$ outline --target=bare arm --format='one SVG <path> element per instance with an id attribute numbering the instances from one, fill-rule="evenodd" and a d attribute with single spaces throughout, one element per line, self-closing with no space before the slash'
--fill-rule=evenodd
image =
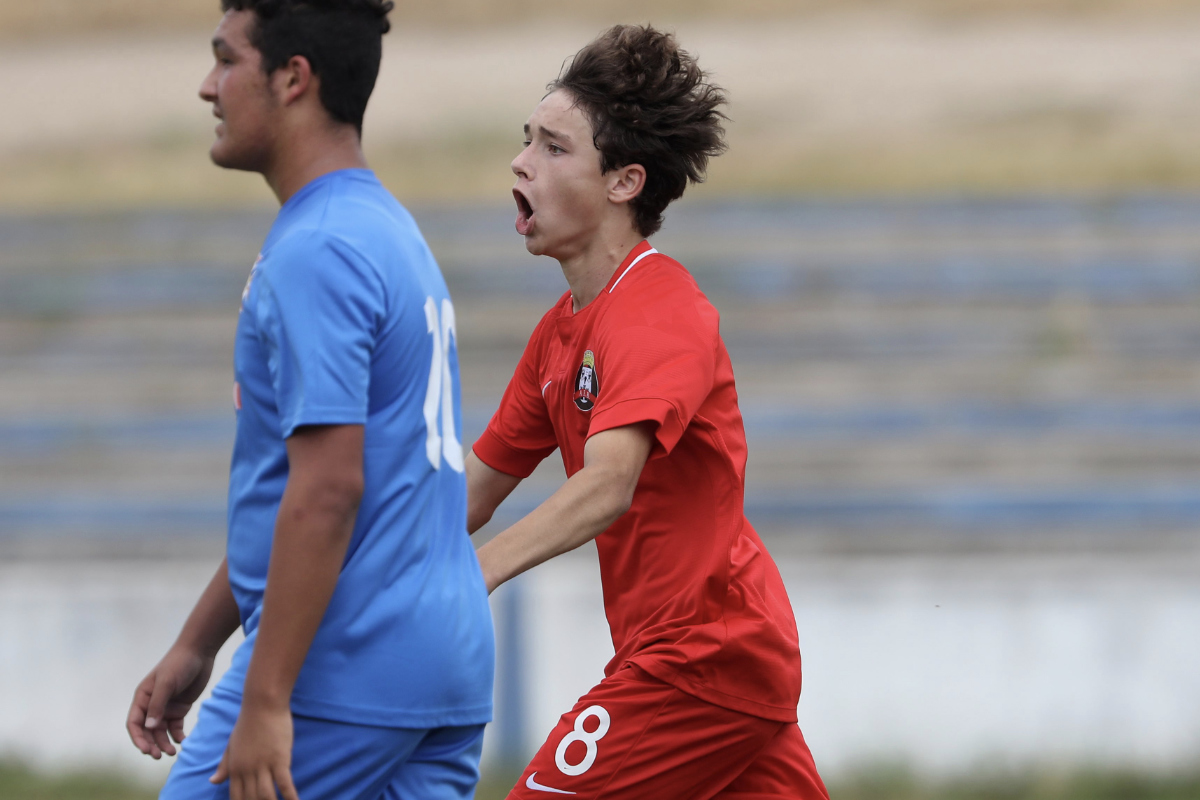
<path id="1" fill-rule="evenodd" d="M 240 624 L 239 613 L 229 584 L 227 563 L 224 559 L 189 616 L 179 636 L 166 655 L 138 686 L 127 719 L 127 731 L 138 750 L 157 759 L 164 753 L 175 755 L 176 750 L 171 741 L 183 742 L 183 719 L 207 684 L 218 651 Z"/>
<path id="2" fill-rule="evenodd" d="M 504 582 L 549 559 L 578 547 L 599 535 L 630 508 L 637 483 L 653 444 L 653 435 L 648 425 L 632 425 L 598 433 L 587 440 L 584 453 L 584 466 L 539 507 L 511 527 L 500 533 L 477 551 L 489 593 Z"/>
<path id="3" fill-rule="evenodd" d="M 468 453 L 465 461 L 468 493 L 468 503 L 467 526 L 469 534 L 473 534 L 489 521 L 500 503 L 509 496 L 522 479 L 497 470 L 484 463 L 472 452 Z"/>
<path id="4" fill-rule="evenodd" d="M 287 440 L 289 475 L 277 518 L 260 625 L 245 684 L 241 713 L 214 782 L 229 780 L 232 798 L 274 797 L 274 785 L 284 798 L 296 798 L 290 774 L 292 735 L 289 697 L 337 584 L 363 492 L 363 426 L 357 425 L 304 427 Z"/>

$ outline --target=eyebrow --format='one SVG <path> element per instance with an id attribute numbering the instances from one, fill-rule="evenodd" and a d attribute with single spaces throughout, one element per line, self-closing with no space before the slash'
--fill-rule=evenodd
<path id="1" fill-rule="evenodd" d="M 552 130 L 540 125 L 538 127 L 539 132 L 544 138 L 553 139 L 557 139 L 562 141 L 571 142 L 571 137 L 561 132 Z M 527 138 L 529 136 L 531 128 L 527 122 L 524 126 L 524 132 Z"/>
<path id="2" fill-rule="evenodd" d="M 228 49 L 228 45 L 224 39 L 216 35 L 212 40 L 212 46 L 213 50 L 223 49 Z"/>

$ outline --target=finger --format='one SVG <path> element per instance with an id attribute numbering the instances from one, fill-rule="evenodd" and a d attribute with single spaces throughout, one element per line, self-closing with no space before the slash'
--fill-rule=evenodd
<path id="1" fill-rule="evenodd" d="M 150 755 L 152 744 L 144 727 L 145 719 L 145 710 L 149 700 L 150 691 L 147 685 L 147 681 L 145 678 L 139 685 L 136 690 L 127 716 L 126 727 L 132 741 L 139 750 L 145 754 Z"/>
<path id="2" fill-rule="evenodd" d="M 168 730 L 173 740 L 177 743 L 182 744 L 186 736 L 184 732 L 184 721 L 182 717 L 178 717 L 173 719 L 168 720 Z"/>
<path id="3" fill-rule="evenodd" d="M 295 787 L 289 767 L 277 767 L 274 773 L 275 782 L 278 788 L 282 800 L 299 800 L 299 796 Z"/>
<path id="4" fill-rule="evenodd" d="M 127 730 L 133 743 L 144 755 L 152 755 L 153 746 L 150 740 L 143 732 L 140 728 L 131 724 L 127 726 Z"/>
<path id="5" fill-rule="evenodd" d="M 255 800 L 278 800 L 272 773 L 269 767 L 264 767 L 258 771 L 257 776 Z"/>
<path id="6" fill-rule="evenodd" d="M 146 736 L 142 725 L 144 718 L 140 710 L 135 707 L 131 709 L 126 722 L 126 729 L 133 744 L 144 754 L 149 754 L 151 747 L 150 741 Z"/>
<path id="7" fill-rule="evenodd" d="M 176 751 L 174 745 L 170 742 L 166 727 L 161 721 L 159 726 L 151 731 L 153 738 L 158 749 L 163 753 L 171 755 L 175 755 Z"/>
<path id="8" fill-rule="evenodd" d="M 215 773 L 209 779 L 210 783 L 217 784 L 223 783 L 229 779 L 228 762 L 228 749 L 226 749 Z"/>
<path id="9" fill-rule="evenodd" d="M 243 800 L 246 796 L 243 790 L 243 781 L 241 775 L 232 775 L 229 782 L 230 800 Z"/>
<path id="10" fill-rule="evenodd" d="M 174 693 L 174 687 L 166 680 L 156 676 L 154 680 L 153 685 L 146 708 L 146 715 L 145 726 L 152 730 L 158 728 L 164 716 L 167 704 Z"/>

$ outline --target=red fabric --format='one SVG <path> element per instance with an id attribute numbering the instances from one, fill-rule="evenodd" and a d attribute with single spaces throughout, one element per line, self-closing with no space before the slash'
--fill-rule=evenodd
<path id="1" fill-rule="evenodd" d="M 829 800 L 798 725 L 764 719 L 714 706 L 634 668 L 623 669 L 587 693 L 559 722 L 508 796 L 510 800 L 545 799 L 549 789 L 572 793 L 581 800 L 604 798 L 634 800 Z"/>
<path id="2" fill-rule="evenodd" d="M 795 620 L 778 569 L 743 513 L 746 444 L 730 360 L 719 334 L 719 316 L 682 265 L 663 255 L 648 255 L 626 272 L 626 268 L 650 246 L 645 241 L 628 256 L 600 297 L 574 315 L 569 293 L 538 324 L 492 422 L 473 448 L 478 458 L 497 470 L 523 478 L 557 446 L 569 477 L 583 468 L 586 438 L 601 431 L 640 422 L 654 423 L 656 444 L 639 481 L 631 510 L 597 538 L 606 610 L 616 655 L 605 670 L 608 676 L 629 661 L 663 681 L 718 706 L 780 722 L 794 722 L 802 679 Z M 590 350 L 599 391 L 580 391 L 583 365 Z"/>

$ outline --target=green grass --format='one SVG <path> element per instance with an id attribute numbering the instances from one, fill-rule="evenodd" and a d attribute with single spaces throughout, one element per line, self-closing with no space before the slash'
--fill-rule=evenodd
<path id="1" fill-rule="evenodd" d="M 832 800 L 1195 800 L 1200 797 L 1200 773 L 1188 775 L 1154 775 L 1129 772 L 1109 772 L 1099 771 L 1066 773 L 1042 772 L 1028 774 L 1000 773 L 990 776 L 972 775 L 939 782 L 923 781 L 900 769 L 865 769 L 856 778 L 840 780 L 829 787 Z M 13 762 L 0 762 L 0 798 L 7 800 L 149 800 L 157 796 L 156 792 L 113 775 L 95 774 L 52 777 L 41 775 Z M 513 784 L 515 775 L 487 777 L 480 785 L 475 800 L 502 800 Z"/>
<path id="2" fill-rule="evenodd" d="M 99 773 L 75 774 L 51 777 L 39 774 L 17 763 L 0 761 L 0 798 L 7 800 L 150 800 L 157 797 L 157 792 L 135 784 L 117 775 Z"/>
<path id="3" fill-rule="evenodd" d="M 939 782 L 922 781 L 901 770 L 864 770 L 858 778 L 843 780 L 829 787 L 832 800 L 1195 800 L 1200 797 L 1200 775 L 1155 775 L 1115 771 L 1111 772 L 1097 771 L 1067 773 L 1039 772 L 1028 774 L 1008 772 L 988 776 L 972 775 Z"/>

